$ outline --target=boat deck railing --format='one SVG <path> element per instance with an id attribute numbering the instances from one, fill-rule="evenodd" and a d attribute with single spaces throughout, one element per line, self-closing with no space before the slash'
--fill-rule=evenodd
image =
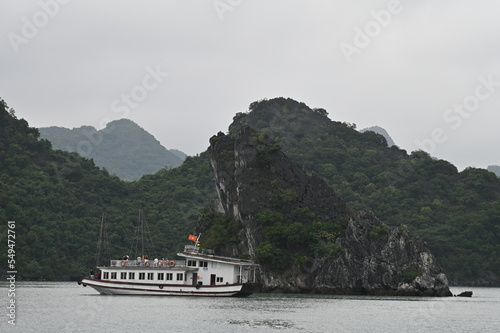
<path id="1" fill-rule="evenodd" d="M 121 259 L 117 260 L 111 260 L 111 267 L 156 267 L 161 268 L 159 267 L 165 268 L 182 267 L 186 267 L 186 261 L 161 260 L 160 259 L 157 263 L 153 260 L 126 260 Z"/>

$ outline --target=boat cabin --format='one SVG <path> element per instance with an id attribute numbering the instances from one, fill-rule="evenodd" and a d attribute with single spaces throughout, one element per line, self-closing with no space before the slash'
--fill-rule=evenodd
<path id="1" fill-rule="evenodd" d="M 111 260 L 111 265 L 108 267 L 98 267 L 100 270 L 100 276 L 94 276 L 102 281 L 129 283 L 175 285 L 211 286 L 253 283 L 256 281 L 256 266 L 252 261 L 227 257 L 217 256 L 210 251 L 203 253 L 198 253 L 197 248 L 191 245 L 186 245 L 183 253 L 178 253 L 179 256 L 187 259 L 181 261 L 165 260 L 150 260 L 146 259 L 132 260 Z"/>

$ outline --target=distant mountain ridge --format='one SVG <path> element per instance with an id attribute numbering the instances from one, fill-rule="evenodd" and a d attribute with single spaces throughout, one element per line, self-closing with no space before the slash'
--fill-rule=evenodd
<path id="1" fill-rule="evenodd" d="M 173 168 L 181 165 L 187 155 L 176 149 L 168 150 L 148 132 L 134 122 L 128 119 L 120 119 L 110 122 L 103 130 L 98 130 L 91 126 L 83 126 L 71 129 L 60 127 L 47 127 L 39 129 L 41 139 L 48 139 L 52 144 L 53 148 L 71 152 L 76 152 L 84 157 L 93 159 L 96 165 L 102 168 L 124 180 L 132 181 L 140 179 L 144 174 L 153 174 L 163 168 Z"/>
<path id="2" fill-rule="evenodd" d="M 394 141 L 392 139 L 388 133 L 385 129 L 379 126 L 373 126 L 360 130 L 361 133 L 363 133 L 367 131 L 372 131 L 383 136 L 386 139 L 388 147 L 395 145 Z"/>
<path id="3" fill-rule="evenodd" d="M 487 167 L 487 170 L 496 174 L 498 176 L 496 177 L 500 177 L 500 166 L 496 165 L 491 165 Z"/>

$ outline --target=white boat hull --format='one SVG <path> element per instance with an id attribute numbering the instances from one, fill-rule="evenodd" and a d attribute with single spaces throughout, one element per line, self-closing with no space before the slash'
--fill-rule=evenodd
<path id="1" fill-rule="evenodd" d="M 156 296 L 206 296 L 210 297 L 225 296 L 236 296 L 240 294 L 244 296 L 251 294 L 247 292 L 243 293 L 242 292 L 244 284 L 235 284 L 208 286 L 202 285 L 197 286 L 176 284 L 177 285 L 139 283 L 121 282 L 84 278 L 78 283 L 84 286 L 89 286 L 93 288 L 101 294 L 106 295 L 133 295 Z"/>

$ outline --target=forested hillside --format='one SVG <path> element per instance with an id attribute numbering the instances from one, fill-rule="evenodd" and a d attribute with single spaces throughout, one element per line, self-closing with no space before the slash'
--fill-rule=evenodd
<path id="1" fill-rule="evenodd" d="M 124 180 L 137 180 L 146 174 L 153 174 L 163 168 L 173 168 L 182 164 L 187 155 L 177 150 L 168 150 L 164 147 L 149 133 L 129 119 L 121 119 L 109 122 L 103 130 L 97 130 L 91 126 L 83 126 L 79 128 L 70 129 L 59 127 L 48 127 L 39 129 L 41 139 L 48 139 L 52 144 L 53 148 L 78 153 L 82 156 L 93 160 L 96 165 L 119 177 Z"/>
<path id="2" fill-rule="evenodd" d="M 362 133 L 355 130 L 355 125 L 331 121 L 324 109 L 311 109 L 304 104 L 290 99 L 278 98 L 251 103 L 248 113 L 238 113 L 229 131 L 234 134 L 242 125 L 248 125 L 271 136 L 295 162 L 324 178 L 352 208 L 372 210 L 383 221 L 393 226 L 404 224 L 425 240 L 451 280 L 460 283 L 497 280 L 500 272 L 500 182 L 494 174 L 483 169 L 469 168 L 459 173 L 456 167 L 444 160 L 435 160 L 423 151 L 409 153 L 394 146 L 388 147 L 386 141 L 382 136 L 370 131 Z"/>
<path id="3" fill-rule="evenodd" d="M 39 132 L 22 119 L 17 119 L 13 110 L 0 101 L 0 221 L 0 240 L 5 250 L 7 221 L 16 220 L 16 258 L 20 277 L 32 279 L 49 279 L 78 278 L 94 265 L 99 224 L 104 211 L 109 235 L 109 258 L 132 254 L 133 237 L 140 207 L 144 207 L 145 215 L 156 249 L 149 249 L 149 256 L 172 256 L 184 246 L 186 234 L 193 232 L 201 210 L 210 205 L 216 195 L 212 172 L 206 153 L 188 158 L 181 166 L 171 170 L 165 169 L 134 182 L 125 182 L 96 166 L 92 161 L 77 154 L 52 149 L 50 142 L 38 139 Z M 370 209 L 384 222 L 392 226 L 406 225 L 425 240 L 452 282 L 458 283 L 495 282 L 500 274 L 500 181 L 494 174 L 483 169 L 469 168 L 460 173 L 447 161 L 433 159 L 423 151 L 409 153 L 394 146 L 388 147 L 385 138 L 371 131 L 361 133 L 355 130 L 355 125 L 331 121 L 324 109 L 311 109 L 304 104 L 290 99 L 279 98 L 251 103 L 249 112 L 237 114 L 228 131 L 235 134 L 242 125 L 248 125 L 271 136 L 289 157 L 310 172 L 320 175 L 354 210 Z M 0 260 L 7 262 L 7 250 L 0 252 Z"/>
<path id="4" fill-rule="evenodd" d="M 4 101 L 0 99 L 0 221 L 0 240 L 2 244 L 0 258 L 1 262 L 7 262 L 6 238 L 7 221 L 16 221 L 16 266 L 20 279 L 77 279 L 95 265 L 95 256 L 101 218 L 104 212 L 107 227 L 108 243 L 107 259 L 116 258 L 126 254 L 134 256 L 139 254 L 131 252 L 140 208 L 143 206 L 155 248 L 149 248 L 149 256 L 173 256 L 184 244 L 187 233 L 193 231 L 200 209 L 213 199 L 214 191 L 208 162 L 204 155 L 188 158 L 181 167 L 170 170 L 165 169 L 154 175 L 144 177 L 141 182 L 127 183 L 98 168 L 92 161 L 76 154 L 53 149 L 47 140 L 38 140 L 38 129 L 30 128 L 24 119 L 17 119 L 14 110 L 10 109 Z"/>

